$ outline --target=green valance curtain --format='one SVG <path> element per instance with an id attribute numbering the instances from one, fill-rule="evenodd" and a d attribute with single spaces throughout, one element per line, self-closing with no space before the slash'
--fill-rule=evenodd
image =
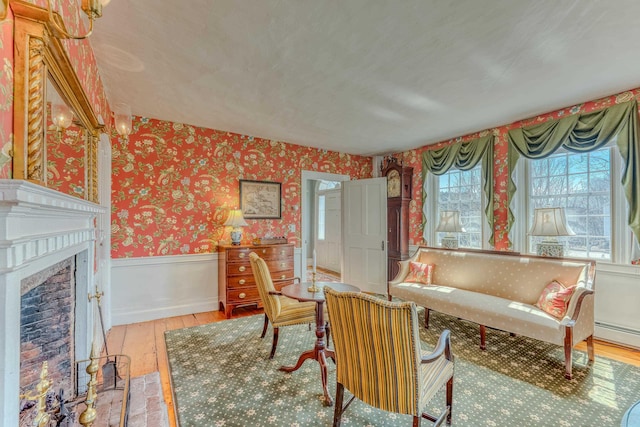
<path id="1" fill-rule="evenodd" d="M 423 226 L 426 225 L 426 207 L 427 193 L 426 188 L 427 174 L 442 175 L 453 167 L 464 171 L 474 168 L 481 161 L 482 169 L 483 189 L 486 197 L 485 213 L 492 230 L 489 241 L 493 246 L 494 242 L 493 223 L 494 218 L 493 211 L 493 196 L 494 192 L 493 173 L 494 135 L 489 135 L 462 143 L 453 144 L 434 150 L 428 150 L 423 153 L 422 166 L 422 174 L 423 186 L 422 190 L 423 204 Z"/>
<path id="2" fill-rule="evenodd" d="M 523 128 L 514 129 L 508 132 L 509 146 L 508 166 L 509 170 L 508 197 L 509 207 L 516 188 L 512 175 L 520 155 L 530 159 L 539 159 L 547 157 L 561 147 L 574 152 L 585 152 L 597 149 L 607 144 L 614 138 L 624 163 L 624 167 L 621 180 L 629 206 L 628 224 L 636 237 L 640 242 L 640 151 L 638 139 L 638 110 L 636 99 L 595 112 L 568 116 L 559 120 L 547 122 Z M 514 219 L 510 206 L 509 209 L 507 232 L 511 229 Z"/>

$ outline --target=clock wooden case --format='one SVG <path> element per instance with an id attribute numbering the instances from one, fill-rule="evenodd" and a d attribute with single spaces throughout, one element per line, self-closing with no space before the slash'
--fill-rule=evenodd
<path id="1" fill-rule="evenodd" d="M 387 178 L 387 221 L 388 235 L 387 239 L 388 259 L 388 280 L 392 280 L 399 271 L 399 261 L 409 258 L 409 205 L 412 198 L 412 184 L 413 168 L 404 166 L 401 161 L 393 157 L 389 157 L 384 159 L 381 169 L 381 174 Z"/>

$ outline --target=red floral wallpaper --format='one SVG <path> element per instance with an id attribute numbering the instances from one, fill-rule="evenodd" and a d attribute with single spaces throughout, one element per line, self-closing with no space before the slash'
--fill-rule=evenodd
<path id="1" fill-rule="evenodd" d="M 282 218 L 278 220 L 246 220 L 249 224 L 243 231 L 243 243 L 250 243 L 251 239 L 260 236 L 286 236 L 290 242 L 300 245 L 300 228 L 301 170 L 346 174 L 355 179 L 372 177 L 371 158 L 299 146 L 287 143 L 152 119 L 134 117 L 133 130 L 128 142 L 115 138 L 112 150 L 112 258 L 118 258 L 203 253 L 216 251 L 218 242 L 230 241 L 229 231 L 223 225 L 229 210 L 238 206 L 239 179 L 274 181 L 282 183 Z M 287 227 L 291 224 L 296 224 L 296 231 L 291 233 Z"/>
<path id="2" fill-rule="evenodd" d="M 396 153 L 396 157 L 403 159 L 405 164 L 414 168 L 413 183 L 414 195 L 410 207 L 410 244 L 426 244 L 422 238 L 422 184 L 421 169 L 422 153 L 426 150 L 435 149 L 444 145 L 470 140 L 493 132 L 495 136 L 494 170 L 495 184 L 494 188 L 495 250 L 510 250 L 507 232 L 507 155 L 508 143 L 507 132 L 512 129 L 559 118 L 567 115 L 592 112 L 619 103 L 629 101 L 634 98 L 640 99 L 640 87 L 619 94 L 584 103 L 491 129 L 440 142 L 436 144 L 422 147 L 401 153 Z"/>

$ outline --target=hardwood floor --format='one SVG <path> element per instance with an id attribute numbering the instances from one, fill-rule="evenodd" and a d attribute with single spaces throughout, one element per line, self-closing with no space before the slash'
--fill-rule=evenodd
<path id="1" fill-rule="evenodd" d="M 199 325 L 225 320 L 224 314 L 217 311 L 168 318 L 152 321 L 113 327 L 107 335 L 107 346 L 111 354 L 128 354 L 132 360 L 131 372 L 132 377 L 136 377 L 159 371 L 162 385 L 164 398 L 167 405 L 170 426 L 176 426 L 170 382 L 167 356 L 164 341 L 164 331 Z M 602 356 L 640 367 L 640 350 L 609 343 L 603 341 L 595 340 L 595 348 L 596 356 Z M 261 309 L 241 308 L 234 310 L 234 318 L 264 313 Z M 586 351 L 586 344 L 582 343 L 575 348 Z"/>

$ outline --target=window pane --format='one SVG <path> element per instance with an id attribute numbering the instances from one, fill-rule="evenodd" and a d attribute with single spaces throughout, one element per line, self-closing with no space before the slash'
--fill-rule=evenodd
<path id="1" fill-rule="evenodd" d="M 465 232 L 458 233 L 459 247 L 482 248 L 482 223 L 483 219 L 482 206 L 481 166 L 477 165 L 473 170 L 465 171 L 453 169 L 437 178 L 439 191 L 437 202 L 438 209 L 434 227 L 437 226 L 437 219 L 441 210 L 456 210 L 460 212 L 460 220 Z M 446 233 L 438 232 L 436 236 L 438 246 Z"/>
<path id="2" fill-rule="evenodd" d="M 529 229 L 533 216 L 534 208 L 545 207 L 564 207 L 569 227 L 573 230 L 575 236 L 558 237 L 558 242 L 565 244 L 565 256 L 588 257 L 599 259 L 611 259 L 611 195 L 610 148 L 606 147 L 596 151 L 585 153 L 560 152 L 541 160 L 529 160 L 529 223 L 527 229 Z M 543 238 L 538 236 L 529 236 L 529 251 L 536 252 L 536 246 Z M 547 178 L 549 182 L 545 188 L 544 182 Z"/>
<path id="3" fill-rule="evenodd" d="M 318 240 L 325 240 L 325 203 L 326 195 L 319 195 L 318 198 Z"/>
<path id="4" fill-rule="evenodd" d="M 546 159 L 542 159 L 534 162 L 532 162 L 531 172 L 533 177 L 541 177 L 541 176 L 546 178 L 548 175 L 548 162 Z"/>

